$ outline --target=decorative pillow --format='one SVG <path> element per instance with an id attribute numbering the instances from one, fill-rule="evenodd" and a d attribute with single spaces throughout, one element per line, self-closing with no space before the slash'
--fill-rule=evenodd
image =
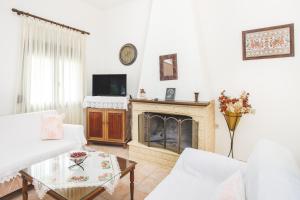
<path id="1" fill-rule="evenodd" d="M 241 171 L 237 171 L 218 186 L 218 188 L 217 188 L 214 200 L 245 200 L 245 190 L 242 176 Z"/>
<path id="2" fill-rule="evenodd" d="M 41 139 L 44 140 L 56 140 L 63 139 L 64 128 L 63 127 L 63 121 L 65 117 L 64 113 L 60 115 L 47 115 L 43 116 L 42 122 Z"/>

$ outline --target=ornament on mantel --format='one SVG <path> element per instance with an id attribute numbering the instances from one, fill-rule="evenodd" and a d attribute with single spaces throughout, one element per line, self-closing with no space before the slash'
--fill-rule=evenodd
<path id="1" fill-rule="evenodd" d="M 194 93 L 194 101 L 197 102 L 199 101 L 199 93 L 200 92 L 196 91 Z"/>
<path id="2" fill-rule="evenodd" d="M 231 140 L 230 151 L 228 155 L 229 158 L 231 154 L 232 159 L 234 157 L 233 150 L 233 144 L 235 131 L 241 117 L 246 114 L 253 114 L 256 112 L 255 111 L 249 103 L 249 96 L 250 94 L 244 91 L 242 93 L 239 98 L 232 98 L 226 95 L 225 94 L 225 90 L 221 91 L 221 95 L 218 100 L 220 104 L 219 108 L 225 119 L 227 124 Z"/>
<path id="3" fill-rule="evenodd" d="M 139 98 L 144 99 L 146 99 L 146 93 L 144 89 L 142 88 L 140 89 Z"/>

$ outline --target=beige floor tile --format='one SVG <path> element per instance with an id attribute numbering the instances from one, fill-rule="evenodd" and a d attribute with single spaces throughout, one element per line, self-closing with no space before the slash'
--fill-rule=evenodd
<path id="1" fill-rule="evenodd" d="M 145 199 L 145 197 L 149 194 L 138 190 L 135 190 L 134 195 L 134 200 L 141 200 Z M 121 200 L 130 200 L 130 193 L 129 193 L 122 198 L 125 198 Z"/>
<path id="2" fill-rule="evenodd" d="M 149 175 L 149 177 L 159 180 L 162 180 L 170 173 L 171 169 L 172 168 L 157 168 L 154 172 Z"/>
<path id="3" fill-rule="evenodd" d="M 159 168 L 158 166 L 150 164 L 151 163 L 139 163 L 136 165 L 135 172 L 137 174 L 143 174 L 144 176 L 148 176 L 153 173 L 155 172 L 155 170 Z"/>
<path id="4" fill-rule="evenodd" d="M 161 181 L 162 180 L 158 180 L 150 177 L 147 177 L 147 178 L 142 181 L 142 182 L 137 185 L 137 190 L 138 190 L 145 193 L 150 193 Z"/>
<path id="5" fill-rule="evenodd" d="M 114 193 L 112 195 L 106 192 L 105 191 L 102 195 L 101 193 L 101 197 L 103 197 L 108 200 L 119 200 L 124 199 L 126 195 L 130 193 L 130 189 L 129 185 L 121 183 L 115 188 L 115 189 Z"/>

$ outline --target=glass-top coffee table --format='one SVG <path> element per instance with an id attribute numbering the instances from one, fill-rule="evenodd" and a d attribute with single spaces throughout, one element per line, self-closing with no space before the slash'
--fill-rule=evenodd
<path id="1" fill-rule="evenodd" d="M 130 192 L 131 200 L 133 200 L 134 192 L 134 171 L 136 163 L 132 161 L 101 152 L 87 152 L 87 156 L 82 163 L 75 162 L 70 159 L 70 153 L 63 154 L 54 158 L 32 165 L 28 168 L 20 171 L 23 181 L 23 187 L 22 192 L 23 196 L 23 200 L 28 200 L 28 184 L 31 183 L 34 185 L 36 190 L 43 190 L 36 193 L 43 192 L 48 194 L 54 198 L 60 200 L 88 200 L 93 199 L 101 193 L 105 191 L 112 192 L 119 179 L 130 173 Z"/>

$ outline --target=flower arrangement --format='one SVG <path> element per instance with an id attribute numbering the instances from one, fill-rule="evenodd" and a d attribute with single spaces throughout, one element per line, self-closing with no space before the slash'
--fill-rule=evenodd
<path id="1" fill-rule="evenodd" d="M 227 124 L 230 136 L 231 141 L 230 150 L 228 156 L 229 158 L 231 154 L 232 159 L 234 157 L 233 148 L 233 144 L 235 132 L 236 128 L 239 123 L 240 119 L 242 115 L 251 113 L 254 114 L 254 111 L 249 103 L 249 96 L 250 94 L 244 91 L 242 93 L 239 98 L 232 98 L 226 95 L 225 94 L 225 90 L 221 91 L 221 95 L 218 100 L 220 104 L 219 108 L 221 113 L 223 113 L 225 119 Z"/>
<path id="2" fill-rule="evenodd" d="M 224 89 L 221 93 L 221 95 L 218 100 L 219 100 L 220 106 L 219 108 L 220 110 L 224 115 L 230 113 L 239 114 L 237 115 L 250 114 L 248 113 L 254 114 L 254 111 L 249 103 L 249 96 L 250 94 L 244 91 L 242 93 L 239 98 L 230 98 L 229 96 L 225 95 L 225 91 Z"/>

